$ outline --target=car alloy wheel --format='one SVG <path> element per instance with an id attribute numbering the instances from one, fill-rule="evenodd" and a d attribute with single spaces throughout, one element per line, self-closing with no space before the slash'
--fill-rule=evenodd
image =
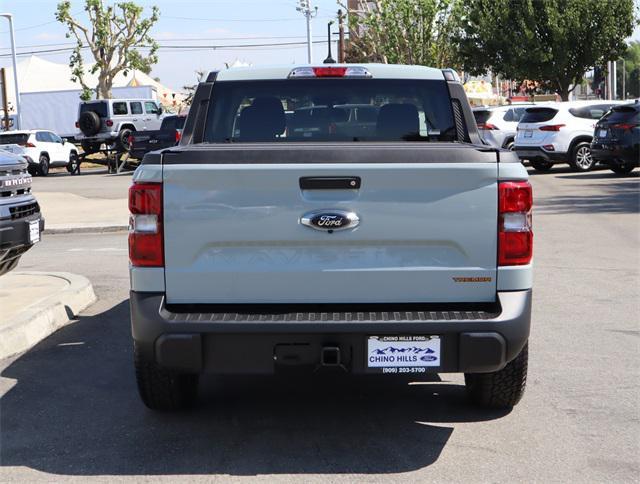
<path id="1" fill-rule="evenodd" d="M 577 148 L 575 152 L 575 165 L 579 170 L 583 171 L 587 171 L 591 169 L 594 164 L 590 148 L 586 145 L 582 145 Z"/>

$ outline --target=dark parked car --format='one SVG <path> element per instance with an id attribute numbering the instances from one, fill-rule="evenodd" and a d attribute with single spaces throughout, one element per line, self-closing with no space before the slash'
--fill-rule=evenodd
<path id="1" fill-rule="evenodd" d="M 137 159 L 142 159 L 147 152 L 167 148 L 176 145 L 180 139 L 186 116 L 172 115 L 164 118 L 159 130 L 151 130 L 135 132 L 131 133 L 129 137 L 129 157 Z"/>
<path id="2" fill-rule="evenodd" d="M 44 221 L 37 201 L 31 192 L 32 177 L 28 172 L 28 164 L 24 156 L 14 154 L 4 150 L 0 149 L 0 275 L 4 274 L 16 267 L 21 256 L 35 244 L 40 241 L 41 233 L 44 229 Z"/>
<path id="3" fill-rule="evenodd" d="M 635 103 L 615 106 L 602 117 L 596 125 L 591 150 L 593 158 L 598 161 L 608 165 L 614 173 L 627 174 L 640 165 L 640 102 L 636 101 Z"/>

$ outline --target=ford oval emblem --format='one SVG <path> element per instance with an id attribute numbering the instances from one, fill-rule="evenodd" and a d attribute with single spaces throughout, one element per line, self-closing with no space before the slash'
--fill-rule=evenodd
<path id="1" fill-rule="evenodd" d="M 300 223 L 313 229 L 332 232 L 333 231 L 342 230 L 356 227 L 359 223 L 359 218 L 355 213 L 341 210 L 320 210 L 304 214 L 300 219 Z"/>

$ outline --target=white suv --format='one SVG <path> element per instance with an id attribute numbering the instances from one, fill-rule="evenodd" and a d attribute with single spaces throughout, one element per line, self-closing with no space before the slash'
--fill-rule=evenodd
<path id="1" fill-rule="evenodd" d="M 28 169 L 30 174 L 46 176 L 49 172 L 49 167 L 66 167 L 69 172 L 73 173 L 77 167 L 78 159 L 77 147 L 72 143 L 67 142 L 55 133 L 44 130 L 26 130 L 24 131 L 11 131 L 0 134 L 0 149 L 22 156 L 29 162 Z"/>
<path id="2" fill-rule="evenodd" d="M 515 141 L 515 149 L 521 160 L 529 160 L 533 168 L 540 171 L 549 171 L 554 164 L 561 163 L 568 163 L 575 171 L 589 171 L 596 163 L 592 157 L 590 147 L 596 122 L 618 101 L 598 101 L 584 101 L 552 103 L 542 106 L 528 107 L 517 128 L 517 133 Z"/>
<path id="3" fill-rule="evenodd" d="M 533 105 L 533 103 L 522 104 L 509 105 L 494 107 L 482 107 L 474 108 L 473 112 L 477 125 L 479 133 L 485 142 L 498 148 L 513 150 L 514 142 L 518 123 L 524 114 L 527 107 Z"/>
<path id="4" fill-rule="evenodd" d="M 148 130 L 159 130 L 164 116 L 162 106 L 156 101 L 152 99 L 106 99 L 83 102 L 79 103 L 78 120 L 75 126 L 81 130 L 75 137 L 81 144 L 86 154 L 98 151 L 103 143 L 114 146 L 123 151 L 128 150 L 129 144 L 128 139 L 132 132 Z"/>

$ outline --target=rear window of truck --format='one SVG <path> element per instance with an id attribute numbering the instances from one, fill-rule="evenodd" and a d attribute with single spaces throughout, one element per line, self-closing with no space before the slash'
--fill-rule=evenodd
<path id="1" fill-rule="evenodd" d="M 93 102 L 89 103 L 85 103 L 80 105 L 80 114 L 85 112 L 92 111 L 98 114 L 98 116 L 105 118 L 108 117 L 108 110 L 106 102 Z"/>
<path id="2" fill-rule="evenodd" d="M 213 143 L 246 142 L 362 141 L 456 141 L 456 133 L 449 93 L 445 82 L 436 80 L 340 79 L 294 79 L 290 80 L 232 81 L 217 82 L 213 88 L 213 100 L 210 104 L 203 141 Z M 361 115 L 352 115 L 355 108 Z"/>
<path id="3" fill-rule="evenodd" d="M 551 108 L 527 108 L 525 114 L 520 120 L 521 123 L 534 123 L 545 122 L 551 120 L 557 114 L 558 110 Z"/>
<path id="4" fill-rule="evenodd" d="M 165 118 L 162 122 L 160 130 L 163 131 L 168 131 L 180 129 L 183 129 L 185 118 L 184 116 L 171 116 Z"/>

